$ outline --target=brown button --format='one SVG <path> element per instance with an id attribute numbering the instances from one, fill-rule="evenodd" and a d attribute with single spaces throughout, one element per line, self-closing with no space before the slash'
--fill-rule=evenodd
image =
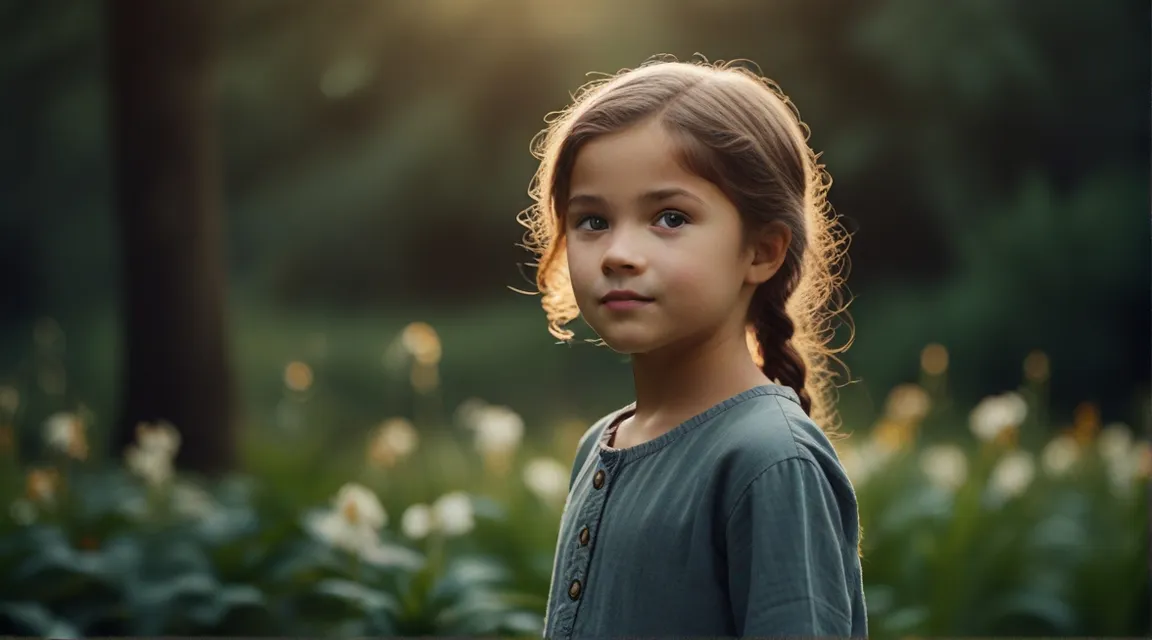
<path id="1" fill-rule="evenodd" d="M 579 580 L 574 580 L 571 584 L 568 591 L 569 595 L 572 600 L 576 600 L 580 597 L 581 591 L 581 584 Z"/>
<path id="2" fill-rule="evenodd" d="M 579 541 L 582 546 L 584 546 L 588 544 L 590 537 L 590 533 L 589 529 L 586 525 L 579 533 Z"/>
<path id="3" fill-rule="evenodd" d="M 593 483 L 594 489 L 599 489 L 603 487 L 605 480 L 605 474 L 602 469 L 598 470 L 594 476 Z"/>

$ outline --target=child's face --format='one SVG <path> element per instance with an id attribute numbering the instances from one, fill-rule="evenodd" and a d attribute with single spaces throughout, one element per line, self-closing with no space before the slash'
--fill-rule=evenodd
<path id="1" fill-rule="evenodd" d="M 676 144 L 659 123 L 653 121 L 591 140 L 580 150 L 574 164 L 566 215 L 567 259 L 576 300 L 583 317 L 610 348 L 622 353 L 645 353 L 687 341 L 705 340 L 725 329 L 741 331 L 754 282 L 749 282 L 749 269 L 754 260 L 743 239 L 742 222 L 736 207 L 717 186 L 685 170 L 678 162 Z M 615 291 L 631 291 L 644 299 L 615 301 L 603 298 Z"/>

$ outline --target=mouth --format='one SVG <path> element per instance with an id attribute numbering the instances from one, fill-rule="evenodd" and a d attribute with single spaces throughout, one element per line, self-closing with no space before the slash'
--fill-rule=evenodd
<path id="1" fill-rule="evenodd" d="M 654 298 L 649 297 L 630 290 L 613 290 L 602 297 L 600 301 L 602 305 L 610 309 L 617 310 L 622 310 L 638 308 L 654 301 Z"/>

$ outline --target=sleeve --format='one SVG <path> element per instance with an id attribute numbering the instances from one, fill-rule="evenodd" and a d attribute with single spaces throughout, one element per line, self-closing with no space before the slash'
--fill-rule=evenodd
<path id="1" fill-rule="evenodd" d="M 726 525 L 729 592 L 734 618 L 742 636 L 828 636 L 847 637 L 852 634 L 852 604 L 856 582 L 850 574 L 855 569 L 847 563 L 846 542 L 841 529 L 836 497 L 829 481 L 817 464 L 806 459 L 792 458 L 773 464 L 753 480 L 738 499 Z"/>

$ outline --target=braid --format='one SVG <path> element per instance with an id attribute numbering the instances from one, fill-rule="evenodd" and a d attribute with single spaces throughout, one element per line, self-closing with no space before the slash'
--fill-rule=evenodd
<path id="1" fill-rule="evenodd" d="M 773 286 L 771 282 L 763 285 L 754 298 L 752 323 L 760 349 L 763 362 L 761 368 L 765 375 L 778 381 L 781 385 L 791 387 L 799 397 L 801 405 L 806 414 L 812 415 L 812 400 L 806 388 L 807 366 L 802 356 L 791 342 L 795 332 L 795 324 L 785 309 L 786 295 L 790 287 Z"/>

